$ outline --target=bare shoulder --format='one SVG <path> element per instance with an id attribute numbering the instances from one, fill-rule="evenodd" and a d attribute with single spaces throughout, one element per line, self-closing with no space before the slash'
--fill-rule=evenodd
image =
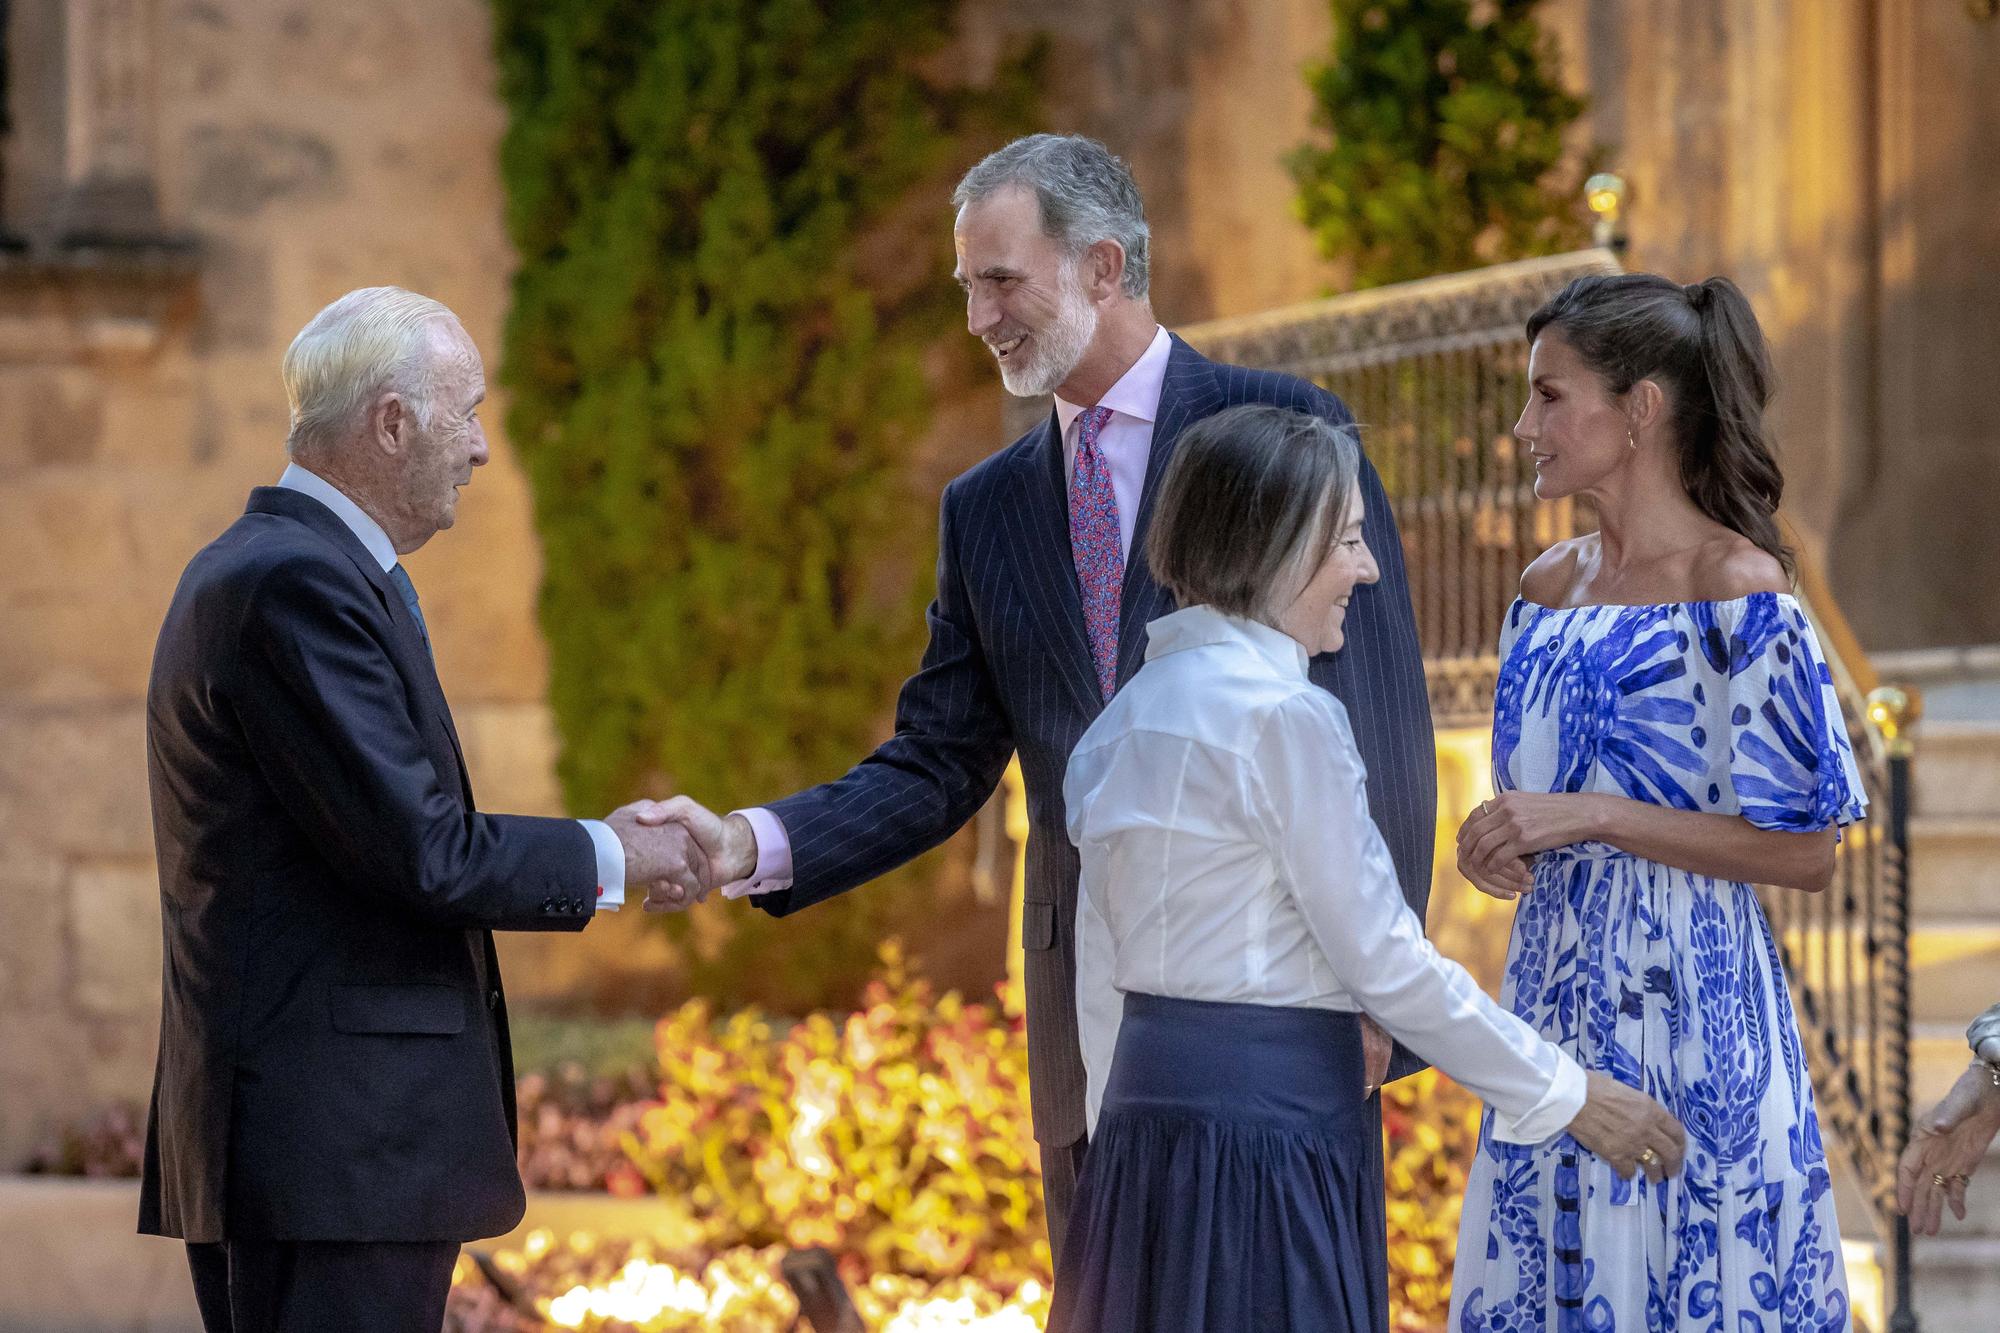
<path id="1" fill-rule="evenodd" d="M 1739 534 L 1731 533 L 1706 544 L 1696 557 L 1691 571 L 1699 600 L 1730 600 L 1761 592 L 1790 593 L 1793 586 L 1783 566 L 1775 556 Z"/>
<path id="2" fill-rule="evenodd" d="M 1579 566 L 1586 551 L 1597 539 L 1595 534 L 1587 534 L 1556 543 L 1541 554 L 1523 571 L 1520 584 L 1520 594 L 1525 600 L 1547 606 L 1559 607 L 1565 604 L 1576 582 Z"/>

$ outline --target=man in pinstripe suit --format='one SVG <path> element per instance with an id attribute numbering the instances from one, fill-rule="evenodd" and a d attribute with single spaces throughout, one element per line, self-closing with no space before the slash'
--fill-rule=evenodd
<path id="1" fill-rule="evenodd" d="M 1334 395 L 1295 377 L 1213 363 L 1157 325 L 1148 300 L 1148 233 L 1138 189 L 1124 163 L 1085 137 L 1036 135 L 1010 144 L 972 168 L 955 192 L 957 277 L 967 292 L 969 330 L 989 346 L 1011 393 L 1056 396 L 1050 418 L 949 484 L 942 499 L 937 595 L 928 612 L 930 646 L 899 698 L 896 735 L 839 779 L 762 807 L 717 818 L 685 799 L 672 803 L 709 848 L 715 876 L 774 915 L 787 915 L 875 878 L 946 840 L 991 797 L 1012 752 L 1020 751 L 1030 819 L 1023 925 L 1031 1085 L 1052 1241 L 1059 1246 L 1085 1140 L 1085 1079 L 1077 1031 L 1074 945 L 1079 857 L 1066 836 L 1061 786 L 1071 749 L 1114 691 L 1143 664 L 1148 623 L 1176 608 L 1139 558 L 1157 479 L 1187 424 L 1238 403 L 1273 403 L 1348 424 L 1353 417 Z M 1345 653 L 1314 659 L 1310 676 L 1345 702 L 1367 766 L 1370 807 L 1388 842 L 1406 896 L 1421 920 L 1427 903 L 1435 811 L 1435 764 L 1426 689 L 1398 534 L 1379 476 L 1364 463 L 1365 539 L 1380 558 L 1381 581 L 1353 593 Z M 1390 1077 L 1417 1069 L 1415 1057 L 1396 1051 Z M 681 906 L 674 890 L 661 889 L 650 907 Z"/>

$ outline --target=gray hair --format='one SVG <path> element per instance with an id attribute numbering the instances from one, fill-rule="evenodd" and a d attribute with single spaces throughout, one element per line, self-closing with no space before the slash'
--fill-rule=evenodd
<path id="1" fill-rule="evenodd" d="M 983 159 L 966 173 L 952 195 L 955 210 L 1012 185 L 1029 186 L 1037 195 L 1044 233 L 1060 242 L 1072 257 L 1101 240 L 1113 240 L 1123 248 L 1125 261 L 1121 285 L 1126 296 L 1143 300 L 1149 292 L 1149 233 L 1140 192 L 1128 166 L 1098 141 L 1079 135 L 1038 134 L 1017 139 Z"/>
<path id="2" fill-rule="evenodd" d="M 1351 517 L 1345 508 L 1360 472 L 1360 450 L 1354 430 L 1296 410 L 1253 404 L 1228 409 L 1195 423 L 1182 434 L 1162 480 L 1145 552 L 1154 577 L 1183 606 L 1208 605 L 1234 616 L 1270 623 L 1325 560 Z"/>
<path id="3" fill-rule="evenodd" d="M 430 430 L 438 355 L 434 338 L 438 328 L 458 326 L 454 312 L 436 300 L 397 287 L 385 286 L 352 290 L 320 310 L 295 337 L 284 355 L 281 371 L 291 413 L 286 450 L 294 457 L 308 456 L 338 442 L 375 394 L 392 391 L 402 395 L 421 429 Z"/>

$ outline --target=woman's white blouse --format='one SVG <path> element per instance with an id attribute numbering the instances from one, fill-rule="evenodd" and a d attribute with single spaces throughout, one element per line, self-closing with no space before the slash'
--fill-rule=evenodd
<path id="1" fill-rule="evenodd" d="M 1082 737 L 1067 768 L 1065 791 L 1069 835 L 1082 852 L 1077 928 L 1077 993 L 1090 1129 L 1095 1129 L 1127 991 L 1199 1000 L 1365 1011 L 1405 1044 L 1493 1105 L 1497 1139 L 1538 1143 L 1566 1126 L 1585 1102 L 1585 1075 L 1575 1061 L 1486 996 L 1460 965 L 1437 954 L 1401 894 L 1386 846 L 1367 811 L 1364 770 L 1342 703 L 1308 679 L 1305 650 L 1278 630 L 1197 605 L 1152 622 L 1146 664 Z"/>

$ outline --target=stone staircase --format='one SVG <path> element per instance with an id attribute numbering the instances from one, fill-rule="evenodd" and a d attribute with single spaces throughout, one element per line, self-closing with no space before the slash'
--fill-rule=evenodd
<path id="1" fill-rule="evenodd" d="M 1924 691 L 1925 717 L 1918 727 L 1911 837 L 1913 1113 L 1920 1114 L 1934 1104 L 1968 1063 L 1963 1029 L 1974 1015 L 2000 1000 L 2000 647 L 1904 655 L 1876 660 L 1882 679 L 1913 684 Z M 1968 1219 L 1960 1223 L 1948 1215 L 1940 1237 L 1916 1240 L 1913 1251 L 1914 1299 L 1924 1333 L 2000 1329 L 2000 1151 L 1991 1152 L 1968 1189 Z"/>

